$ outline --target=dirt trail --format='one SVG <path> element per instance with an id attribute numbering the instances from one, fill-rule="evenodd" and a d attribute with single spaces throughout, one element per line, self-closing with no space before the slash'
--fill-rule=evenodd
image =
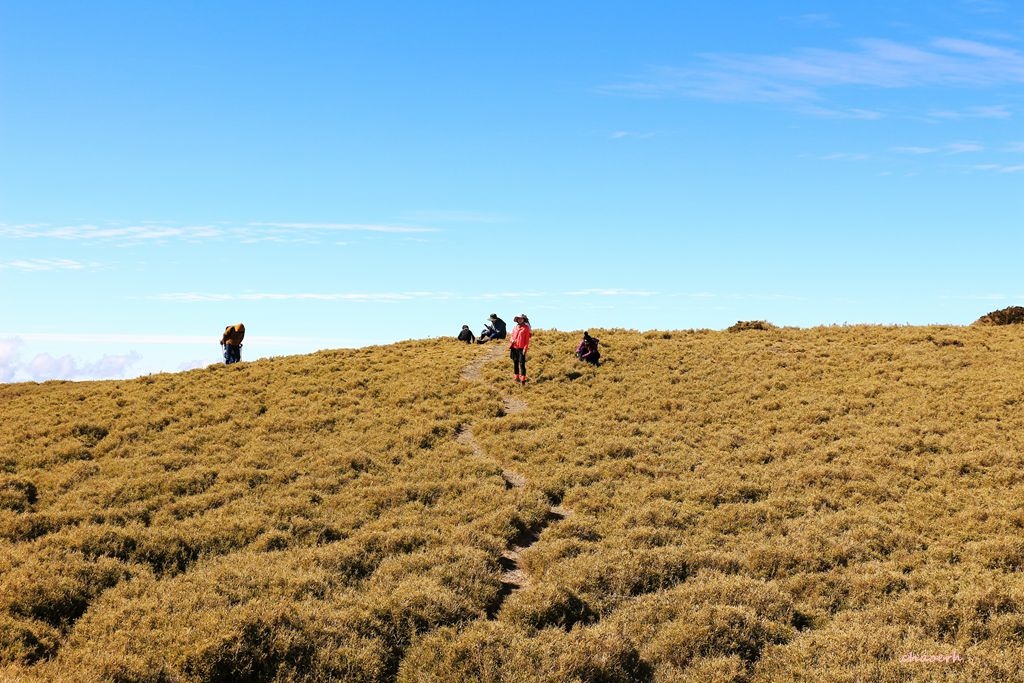
<path id="1" fill-rule="evenodd" d="M 553 506 L 549 510 L 544 519 L 531 527 L 521 530 L 511 542 L 499 561 L 502 570 L 501 579 L 501 589 L 494 603 L 487 610 L 488 618 L 493 619 L 497 616 L 506 598 L 513 592 L 529 584 L 529 576 L 522 570 L 520 562 L 521 553 L 537 542 L 545 529 L 553 523 L 563 520 L 572 513 L 571 509 L 560 506 Z M 473 360 L 463 370 L 461 377 L 467 381 L 480 382 L 482 367 L 503 355 L 504 346 L 499 346 Z M 526 477 L 505 466 L 496 456 L 490 456 L 502 465 L 502 476 L 506 489 L 527 487 L 529 483 Z M 486 455 L 474 437 L 472 425 L 462 425 L 456 436 L 457 441 L 471 448 L 475 455 Z M 526 401 L 517 397 L 506 396 L 502 398 L 504 406 L 504 415 L 512 415 L 529 409 Z"/>
<path id="2" fill-rule="evenodd" d="M 506 348 L 503 344 L 499 342 L 494 345 L 486 354 L 482 354 L 465 366 L 461 374 L 462 378 L 469 381 L 479 381 L 481 378 L 480 374 L 483 367 L 500 356 L 504 355 Z"/>

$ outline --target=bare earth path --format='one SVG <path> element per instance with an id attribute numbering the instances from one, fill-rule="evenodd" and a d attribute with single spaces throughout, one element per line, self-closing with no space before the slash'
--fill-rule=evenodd
<path id="1" fill-rule="evenodd" d="M 496 617 L 505 599 L 513 592 L 529 584 L 529 577 L 522 569 L 520 564 L 521 554 L 539 540 L 544 530 L 553 523 L 563 520 L 571 514 L 571 510 L 560 506 L 552 506 L 543 521 L 529 528 L 523 529 L 512 541 L 499 560 L 502 571 L 501 581 L 502 587 L 496 602 L 488 611 L 488 617 L 492 619 Z M 463 369 L 462 378 L 469 381 L 480 382 L 482 367 L 504 355 L 504 344 L 497 347 L 473 360 Z M 490 456 L 502 465 L 502 475 L 507 489 L 527 487 L 529 483 L 526 477 L 505 466 L 496 456 Z M 472 425 L 465 425 L 459 432 L 456 438 L 459 442 L 470 447 L 475 455 L 487 455 L 479 445 L 473 434 Z M 512 415 L 528 409 L 528 404 L 522 398 L 505 396 L 503 399 L 505 415 Z"/>

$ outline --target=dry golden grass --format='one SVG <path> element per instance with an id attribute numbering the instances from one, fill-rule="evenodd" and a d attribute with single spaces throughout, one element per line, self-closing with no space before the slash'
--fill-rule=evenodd
<path id="1" fill-rule="evenodd" d="M 971 327 L 764 329 L 748 334 L 598 330 L 605 363 L 597 369 L 574 359 L 575 334 L 539 330 L 530 351 L 531 385 L 514 386 L 505 356 L 461 374 L 492 349 L 433 340 L 262 361 L 130 381 L 0 386 L 0 680 L 216 681 L 221 680 L 584 681 L 1013 680 L 1024 667 L 1024 341 L 1015 327 Z M 528 583 L 504 599 L 499 558 L 525 529 L 544 529 L 535 543 L 518 554 Z M 954 662 L 903 661 L 908 654 L 959 656 Z M 506 487 L 503 468 L 524 476 L 524 486 Z M 557 504 L 573 514 L 552 523 L 549 510 Z M 473 444 L 456 438 L 471 424 Z"/>

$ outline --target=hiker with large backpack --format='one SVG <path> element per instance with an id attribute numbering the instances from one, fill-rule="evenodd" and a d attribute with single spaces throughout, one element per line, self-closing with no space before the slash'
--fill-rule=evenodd
<path id="1" fill-rule="evenodd" d="M 220 343 L 223 349 L 225 364 L 231 364 L 241 361 L 240 352 L 245 332 L 244 324 L 239 323 L 235 325 L 230 325 L 226 327 L 222 336 Z"/>
<path id="2" fill-rule="evenodd" d="M 526 356 L 532 334 L 530 323 L 528 318 L 524 313 L 512 319 L 517 323 L 510 335 L 510 357 L 513 362 L 515 377 L 515 381 L 523 384 L 527 383 L 526 368 Z"/>
<path id="3" fill-rule="evenodd" d="M 588 331 L 583 332 L 583 338 L 580 342 L 576 350 L 575 355 L 582 361 L 590 363 L 596 366 L 599 365 L 600 353 L 598 348 L 599 342 L 597 338 L 590 336 Z"/>

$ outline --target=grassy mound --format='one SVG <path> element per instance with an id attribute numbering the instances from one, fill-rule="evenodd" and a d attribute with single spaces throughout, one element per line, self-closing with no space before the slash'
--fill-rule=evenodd
<path id="1" fill-rule="evenodd" d="M 777 329 L 777 327 L 771 323 L 766 321 L 756 320 L 758 321 L 738 321 L 727 329 L 728 332 L 737 332 L 749 330 L 770 330 Z"/>
<path id="2" fill-rule="evenodd" d="M 1024 324 L 1024 307 L 1018 306 L 1012 306 L 1006 308 L 990 312 L 977 320 L 974 324 L 981 325 L 999 325 Z"/>
<path id="3" fill-rule="evenodd" d="M 482 364 L 478 381 L 461 375 L 493 349 L 433 340 L 254 362 L 129 381 L 0 386 L 0 680 L 265 681 L 664 680 L 721 681 L 1012 679 L 1024 665 L 1024 543 L 1024 378 L 998 370 L 1021 362 L 1016 334 L 994 327 L 833 327 L 742 335 L 705 331 L 671 333 L 597 330 L 606 350 L 602 368 L 581 367 L 573 355 L 577 334 L 537 331 L 530 359 L 531 385 L 513 385 L 504 355 Z M 503 599 L 501 555 L 524 530 L 544 527 L 539 539 L 519 556 L 525 587 Z M 905 656 L 959 655 L 954 663 L 932 664 Z M 503 467 L 525 476 L 525 486 L 506 487 Z M 545 523 L 553 504 L 572 512 L 556 523 Z M 424 355 L 431 357 L 431 382 L 420 382 Z M 511 412 L 502 400 L 511 394 L 526 406 Z M 456 439 L 470 425 L 475 442 Z"/>

